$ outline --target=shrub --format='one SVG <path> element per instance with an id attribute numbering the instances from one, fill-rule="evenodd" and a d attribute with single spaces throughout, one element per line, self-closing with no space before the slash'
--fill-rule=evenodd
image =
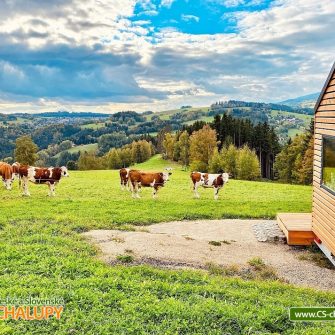
<path id="1" fill-rule="evenodd" d="M 190 167 L 191 171 L 195 171 L 206 172 L 208 167 L 206 163 L 198 160 L 193 161 L 190 165 Z"/>
<path id="2" fill-rule="evenodd" d="M 122 262 L 123 263 L 132 263 L 134 261 L 134 257 L 131 255 L 126 254 L 124 255 L 119 255 L 116 257 L 118 261 Z"/>
<path id="3" fill-rule="evenodd" d="M 237 172 L 237 177 L 238 179 L 249 180 L 255 180 L 259 178 L 260 176 L 260 166 L 258 158 L 255 152 L 251 150 L 250 150 L 248 146 L 244 146 L 243 148 L 238 151 L 236 168 Z"/>
<path id="4" fill-rule="evenodd" d="M 232 144 L 227 148 L 223 148 L 221 152 L 222 160 L 222 167 L 224 171 L 231 174 L 234 179 L 237 175 L 237 163 L 238 149 Z"/>

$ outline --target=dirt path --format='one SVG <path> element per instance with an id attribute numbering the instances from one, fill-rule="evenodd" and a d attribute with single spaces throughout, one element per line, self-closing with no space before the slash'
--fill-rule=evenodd
<path id="1" fill-rule="evenodd" d="M 246 267 L 248 260 L 254 257 L 261 257 L 266 264 L 274 267 L 280 277 L 285 279 L 290 283 L 301 286 L 317 288 L 327 290 L 335 290 L 335 271 L 319 267 L 308 261 L 299 261 L 298 256 L 302 251 L 283 244 L 278 244 L 258 242 L 252 230 L 253 224 L 265 221 L 260 220 L 200 220 L 198 221 L 180 221 L 170 222 L 141 227 L 137 227 L 137 231 L 130 232 L 114 230 L 95 230 L 83 234 L 94 242 L 102 251 L 104 260 L 111 262 L 115 261 L 116 256 L 129 252 L 134 255 L 136 259 L 152 259 L 158 262 L 174 264 L 182 264 L 186 266 L 201 267 L 210 262 L 219 265 L 228 265 L 235 264 Z M 212 245 L 210 241 L 221 242 L 218 246 Z"/>

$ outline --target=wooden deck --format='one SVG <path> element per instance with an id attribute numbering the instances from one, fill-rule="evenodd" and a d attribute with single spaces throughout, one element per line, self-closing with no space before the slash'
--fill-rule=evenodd
<path id="1" fill-rule="evenodd" d="M 287 240 L 287 244 L 292 245 L 310 245 L 314 242 L 315 235 L 312 230 L 312 215 L 309 213 L 282 213 L 277 215 L 277 220 L 278 224 L 284 233 Z"/>

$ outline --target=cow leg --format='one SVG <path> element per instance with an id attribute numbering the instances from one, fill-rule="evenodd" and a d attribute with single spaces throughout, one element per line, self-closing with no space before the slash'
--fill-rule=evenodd
<path id="1" fill-rule="evenodd" d="M 130 188 L 129 177 L 126 181 L 125 179 L 124 185 L 127 191 L 130 191 Z"/>
<path id="2" fill-rule="evenodd" d="M 154 186 L 153 189 L 153 194 L 152 195 L 153 199 L 157 199 L 157 197 L 158 187 Z"/>
<path id="3" fill-rule="evenodd" d="M 197 182 L 195 183 L 194 184 L 194 193 L 195 197 L 199 199 L 200 197 L 199 193 L 198 192 L 198 186 L 199 186 Z"/>
<path id="4" fill-rule="evenodd" d="M 132 197 L 135 198 L 139 198 L 138 191 L 138 183 L 136 182 L 131 182 L 131 187 Z"/>
<path id="5" fill-rule="evenodd" d="M 217 200 L 218 200 L 218 198 L 219 188 L 215 188 L 214 186 L 214 199 Z"/>
<path id="6" fill-rule="evenodd" d="M 55 196 L 55 191 L 56 183 L 52 183 L 51 186 L 52 197 L 53 196 Z"/>
<path id="7" fill-rule="evenodd" d="M 136 196 L 137 198 L 141 198 L 140 194 L 139 194 L 141 186 L 140 187 L 140 183 L 136 183 Z"/>
<path id="8" fill-rule="evenodd" d="M 22 178 L 23 184 L 23 195 L 26 196 L 30 196 L 30 194 L 28 188 L 28 179 L 25 177 Z"/>
<path id="9" fill-rule="evenodd" d="M 48 185 L 49 191 L 48 196 L 53 197 L 51 196 L 55 196 L 55 183 L 48 183 Z"/>
<path id="10" fill-rule="evenodd" d="M 124 188 L 124 183 L 122 179 L 121 181 L 121 189 L 123 192 Z"/>

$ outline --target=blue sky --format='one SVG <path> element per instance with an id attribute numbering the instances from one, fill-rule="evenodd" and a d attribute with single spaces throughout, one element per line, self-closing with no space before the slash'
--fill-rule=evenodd
<path id="1" fill-rule="evenodd" d="M 205 106 L 219 100 L 236 99 L 250 101 L 279 101 L 319 91 L 335 58 L 335 35 L 328 33 L 333 30 L 335 4 L 333 0 L 318 2 L 313 0 L 99 0 L 13 0 L 0 2 L 0 112 L 26 112 L 66 110 L 111 112 L 130 109 L 139 111 L 173 109 L 182 105 Z"/>
<path id="2" fill-rule="evenodd" d="M 187 0 L 177 0 L 173 1 L 169 0 L 166 1 L 157 0 L 148 2 L 138 2 L 135 7 L 134 16 L 130 19 L 134 22 L 140 20 L 147 21 L 147 25 L 154 27 L 155 31 L 166 28 L 172 28 L 183 33 L 192 34 L 207 34 L 230 33 L 238 32 L 238 28 L 234 16 L 236 12 L 244 11 L 249 12 L 259 11 L 268 8 L 271 4 L 271 0 L 259 1 L 255 0 L 247 1 L 241 1 L 237 0 L 227 1 L 214 0 L 210 1 L 204 0 L 195 1 Z"/>

